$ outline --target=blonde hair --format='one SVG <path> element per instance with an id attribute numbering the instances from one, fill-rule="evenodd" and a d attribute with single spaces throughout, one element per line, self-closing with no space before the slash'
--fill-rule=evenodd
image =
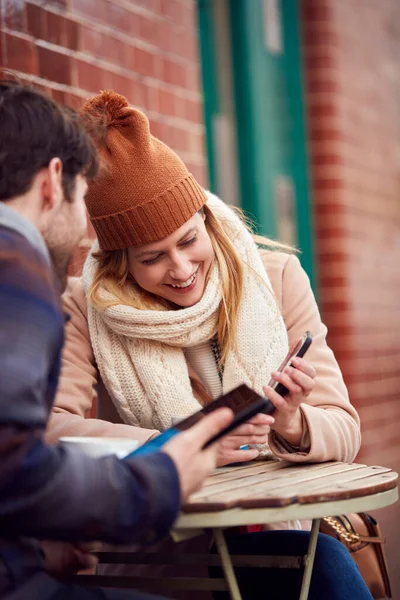
<path id="1" fill-rule="evenodd" d="M 212 210 L 208 205 L 204 205 L 205 225 L 212 244 L 220 275 L 222 300 L 219 311 L 217 336 L 221 351 L 221 365 L 223 364 L 229 351 L 234 347 L 236 326 L 242 293 L 243 283 L 243 262 L 236 249 L 225 230 L 223 222 Z M 120 303 L 141 310 L 171 310 L 171 304 L 166 300 L 148 292 L 136 284 L 129 271 L 128 251 L 124 249 L 110 251 L 100 250 L 92 255 L 98 261 L 96 273 L 88 293 L 88 301 L 94 307 L 104 309 Z M 291 253 L 296 252 L 294 248 L 264 237 L 254 235 L 257 244 L 267 249 L 284 251 Z M 101 298 L 99 294 L 101 285 L 118 300 L 106 300 Z M 236 209 L 245 225 L 249 227 L 248 220 L 240 210 Z"/>

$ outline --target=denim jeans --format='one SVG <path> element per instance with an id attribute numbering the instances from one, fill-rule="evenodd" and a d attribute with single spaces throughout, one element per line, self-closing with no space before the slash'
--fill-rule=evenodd
<path id="1" fill-rule="evenodd" d="M 323 534 L 319 534 L 308 600 L 371 600 L 372 596 L 360 574 L 358 567 L 345 547 L 338 540 Z M 302 581 L 303 569 L 291 569 L 283 568 L 277 569 L 245 568 L 235 567 L 238 583 L 244 600 L 298 600 Z M 226 539 L 231 554 L 293 556 L 306 554 L 310 532 L 298 531 L 268 531 L 267 532 L 240 534 L 226 533 Z M 229 594 L 225 592 L 213 592 L 214 600 L 229 600 Z M 218 577 L 222 576 L 220 568 L 211 568 L 210 572 L 211 576 Z"/>

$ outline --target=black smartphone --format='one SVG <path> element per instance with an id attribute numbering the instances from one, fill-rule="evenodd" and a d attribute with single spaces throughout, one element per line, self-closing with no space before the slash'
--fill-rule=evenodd
<path id="1" fill-rule="evenodd" d="M 197 412 L 181 421 L 129 454 L 125 459 L 148 454 L 159 451 L 164 444 L 177 434 L 191 427 L 206 415 L 220 407 L 228 407 L 234 412 L 234 418 L 230 425 L 208 440 L 203 449 L 205 449 L 259 413 L 272 414 L 275 408 L 270 400 L 260 395 L 243 383 L 233 390 L 211 402 Z M 285 359 L 277 370 L 281 371 L 290 364 L 294 356 L 303 357 L 312 342 L 312 336 L 310 332 L 306 332 L 303 337 L 289 352 Z M 287 388 L 272 379 L 269 384 L 280 394 L 284 396 L 288 392 Z"/>
<path id="2" fill-rule="evenodd" d="M 272 414 L 275 408 L 271 401 L 255 392 L 246 385 L 243 384 L 238 387 L 208 404 L 199 411 L 186 418 L 143 445 L 128 455 L 124 460 L 152 453 L 160 450 L 163 445 L 173 437 L 179 433 L 193 426 L 206 415 L 215 410 L 222 407 L 228 407 L 234 412 L 234 418 L 230 425 L 208 440 L 203 449 L 225 436 L 242 424 L 246 422 L 259 413 Z"/>
<path id="3" fill-rule="evenodd" d="M 277 371 L 282 372 L 286 367 L 291 365 L 293 358 L 298 357 L 302 358 L 305 354 L 309 348 L 312 342 L 312 336 L 311 332 L 307 331 L 299 341 L 289 351 L 287 355 Z M 268 385 L 274 389 L 278 393 L 282 396 L 284 396 L 288 393 L 288 389 L 282 384 L 278 382 L 273 379 L 271 379 Z"/>

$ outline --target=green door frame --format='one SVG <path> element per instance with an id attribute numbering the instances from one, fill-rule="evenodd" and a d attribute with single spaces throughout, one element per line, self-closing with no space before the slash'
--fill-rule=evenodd
<path id="1" fill-rule="evenodd" d="M 285 51 L 284 57 L 286 65 L 289 104 L 292 121 L 292 142 L 294 150 L 292 161 L 292 170 L 295 183 L 296 193 L 297 235 L 298 245 L 301 250 L 301 262 L 309 277 L 314 291 L 316 286 L 315 231 L 310 178 L 310 171 L 308 145 L 308 135 L 306 117 L 304 78 L 304 64 L 302 52 L 300 6 L 300 0 L 281 0 Z"/>
<path id="2" fill-rule="evenodd" d="M 219 112 L 219 92 L 217 74 L 216 47 L 215 48 L 216 40 L 212 6 L 212 0 L 197 0 L 198 23 L 201 61 L 201 69 L 203 92 L 203 107 L 206 132 L 206 146 L 208 162 L 209 185 L 212 192 L 218 193 L 218 187 L 216 161 L 215 142 L 213 132 L 214 128 L 213 126 L 214 120 Z"/>
<path id="3" fill-rule="evenodd" d="M 213 120 L 219 111 L 219 105 L 216 38 L 212 2 L 226 1 L 229 5 L 231 40 L 231 49 L 233 64 L 233 85 L 236 109 L 236 122 L 241 205 L 259 224 L 259 233 L 276 238 L 276 212 L 271 176 L 265 166 L 274 162 L 274 154 L 259 124 L 266 119 L 266 100 L 268 96 L 268 78 L 265 70 L 266 48 L 260 41 L 259 29 L 262 25 L 261 12 L 261 0 L 198 0 L 199 25 L 207 148 L 211 189 L 218 192 L 218 175 L 216 167 L 215 144 L 213 137 Z M 303 72 L 301 54 L 299 0 L 280 0 L 284 52 L 279 58 L 284 64 L 286 109 L 290 116 L 290 133 L 291 149 L 289 165 L 295 188 L 295 205 L 296 231 L 301 262 L 315 287 L 314 232 L 310 202 L 309 168 L 307 156 L 307 141 L 304 110 Z M 267 126 L 273 128 L 275 124 L 270 120 Z"/>

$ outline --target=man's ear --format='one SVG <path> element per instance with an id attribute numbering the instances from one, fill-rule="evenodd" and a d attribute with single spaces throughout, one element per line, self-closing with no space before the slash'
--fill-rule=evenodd
<path id="1" fill-rule="evenodd" d="M 63 167 L 62 162 L 58 157 L 53 157 L 49 163 L 47 170 L 46 177 L 44 177 L 42 185 L 42 208 L 44 212 L 52 211 L 60 206 L 64 199 L 64 192 L 62 182 Z"/>

